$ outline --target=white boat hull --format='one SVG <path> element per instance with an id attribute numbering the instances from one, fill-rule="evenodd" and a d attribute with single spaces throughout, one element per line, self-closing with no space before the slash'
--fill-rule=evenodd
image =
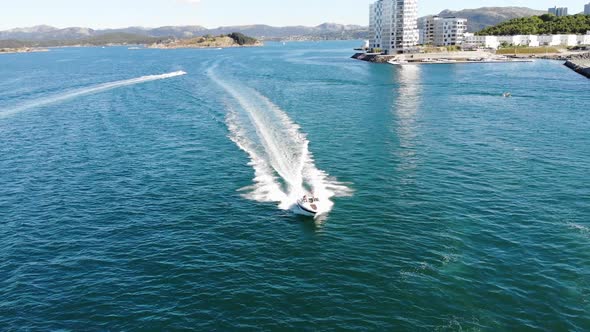
<path id="1" fill-rule="evenodd" d="M 319 213 L 316 212 L 318 211 L 314 209 L 308 204 L 304 203 L 300 201 L 297 201 L 297 207 L 302 215 L 314 217 Z"/>

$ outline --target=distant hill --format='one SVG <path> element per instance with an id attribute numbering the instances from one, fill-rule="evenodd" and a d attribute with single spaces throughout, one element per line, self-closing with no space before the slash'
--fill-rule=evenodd
<path id="1" fill-rule="evenodd" d="M 438 16 L 453 16 L 468 19 L 468 32 L 477 32 L 487 27 L 493 26 L 508 20 L 516 18 L 528 17 L 532 16 L 545 14 L 546 11 L 537 10 L 524 7 L 481 7 L 483 8 L 472 9 L 468 9 L 457 11 L 445 10 L 439 13 Z"/>
<path id="2" fill-rule="evenodd" d="M 73 27 L 60 29 L 44 25 L 26 28 L 22 28 L 0 31 L 0 40 L 7 40 L 38 41 L 67 41 L 93 38 L 108 34 L 115 34 L 120 33 L 127 34 L 142 35 L 146 37 L 186 39 L 208 35 L 219 35 L 237 32 L 257 38 L 266 40 L 273 39 L 351 39 L 364 38 L 367 34 L 369 28 L 355 25 L 346 25 L 331 23 L 325 23 L 314 27 L 298 26 L 276 27 L 265 25 L 253 25 L 221 27 L 210 29 L 200 26 L 170 26 L 155 28 L 132 27 L 119 29 L 94 30 L 89 28 Z"/>
<path id="3" fill-rule="evenodd" d="M 150 37 L 143 35 L 115 32 L 113 33 L 106 33 L 101 35 L 72 39 L 34 40 L 18 40 L 12 39 L 0 40 L 0 48 L 11 48 L 34 47 L 74 46 L 79 45 L 101 46 L 104 45 L 125 45 L 150 44 L 159 42 L 164 38 Z"/>

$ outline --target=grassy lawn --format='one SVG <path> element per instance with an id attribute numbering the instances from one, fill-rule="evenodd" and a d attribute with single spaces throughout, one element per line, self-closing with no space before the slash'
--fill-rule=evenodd
<path id="1" fill-rule="evenodd" d="M 542 46 L 544 47 L 515 47 L 517 48 L 511 47 L 499 49 L 498 49 L 496 53 L 499 54 L 507 54 L 505 55 L 514 54 L 536 54 L 555 53 L 559 53 L 558 49 L 554 47 L 546 47 Z"/>

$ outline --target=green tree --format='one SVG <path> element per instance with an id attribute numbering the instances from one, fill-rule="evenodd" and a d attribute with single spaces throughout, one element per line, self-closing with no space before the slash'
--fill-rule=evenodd
<path id="1" fill-rule="evenodd" d="M 583 34 L 590 30 L 590 15 L 575 15 L 559 17 L 551 14 L 543 14 L 545 15 L 520 18 L 513 19 L 502 23 L 498 25 L 486 28 L 477 33 L 479 35 L 517 35 L 540 34 Z"/>
<path id="2" fill-rule="evenodd" d="M 252 45 L 256 43 L 257 41 L 256 39 L 237 32 L 235 32 L 230 34 L 227 36 L 231 38 L 238 44 L 241 45 Z"/>

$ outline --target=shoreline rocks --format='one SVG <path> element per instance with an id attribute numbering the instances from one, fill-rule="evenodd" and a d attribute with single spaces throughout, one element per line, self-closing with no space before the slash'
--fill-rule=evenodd
<path id="1" fill-rule="evenodd" d="M 49 51 L 49 49 L 43 48 L 32 48 L 27 47 L 23 48 L 0 48 L 0 54 L 7 54 L 26 53 L 47 52 Z"/>
<path id="2" fill-rule="evenodd" d="M 565 64 L 565 66 L 586 77 L 590 79 L 590 53 L 587 53 L 573 57 L 571 57 Z"/>
<path id="3" fill-rule="evenodd" d="M 189 39 L 179 40 L 174 39 L 152 44 L 147 46 L 148 48 L 161 49 L 188 49 L 192 48 L 196 49 L 217 48 L 225 48 L 248 47 L 253 47 L 264 46 L 261 42 L 257 41 L 254 43 L 245 44 L 241 45 L 233 39 L 228 36 L 219 36 L 215 37 L 201 37 Z"/>

